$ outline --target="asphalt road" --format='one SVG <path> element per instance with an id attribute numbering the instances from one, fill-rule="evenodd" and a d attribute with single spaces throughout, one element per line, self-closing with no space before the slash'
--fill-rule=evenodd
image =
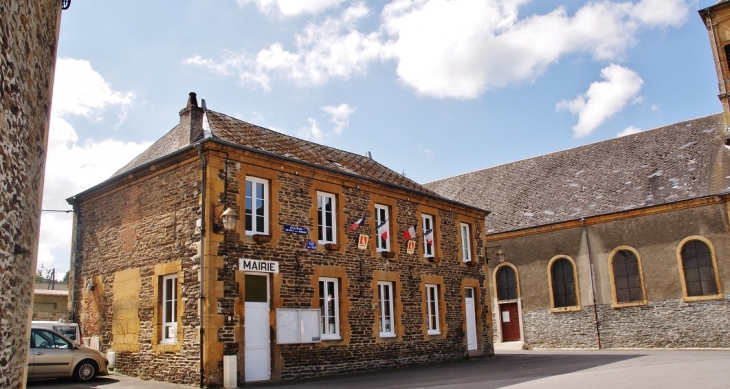
<path id="1" fill-rule="evenodd" d="M 246 387 L 259 389 L 336 388 L 370 389 L 375 388 L 511 388 L 519 389 L 534 388 L 546 389 L 597 388 L 730 388 L 730 350 L 621 350 L 599 351 L 545 350 L 502 351 L 493 357 L 352 375 L 279 383 L 274 382 L 247 384 Z M 114 375 L 100 378 L 92 383 L 81 384 L 68 380 L 29 381 L 28 388 L 39 389 L 129 389 L 133 388 L 178 389 L 192 387 L 143 380 L 125 376 Z"/>

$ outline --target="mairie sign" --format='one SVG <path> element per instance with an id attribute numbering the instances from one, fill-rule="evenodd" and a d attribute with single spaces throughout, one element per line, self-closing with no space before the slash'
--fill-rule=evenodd
<path id="1" fill-rule="evenodd" d="M 271 273 L 279 273 L 279 269 L 278 262 L 272 261 L 257 260 L 241 258 L 239 264 L 239 270 L 246 271 L 266 272 Z"/>

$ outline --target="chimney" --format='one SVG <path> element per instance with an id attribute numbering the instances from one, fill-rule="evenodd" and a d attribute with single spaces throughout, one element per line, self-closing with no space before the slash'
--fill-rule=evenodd
<path id="1" fill-rule="evenodd" d="M 195 92 L 190 92 L 186 107 L 180 111 L 180 121 L 179 125 L 187 129 L 189 135 L 189 139 L 183 139 L 183 142 L 187 141 L 191 144 L 203 137 L 203 117 L 204 109 L 198 106 L 197 96 Z"/>

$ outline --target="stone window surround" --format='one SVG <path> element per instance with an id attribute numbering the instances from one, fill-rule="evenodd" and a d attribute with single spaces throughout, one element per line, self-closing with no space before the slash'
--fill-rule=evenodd
<path id="1" fill-rule="evenodd" d="M 373 321 L 373 336 L 376 340 L 376 343 L 397 342 L 401 342 L 404 335 L 404 327 L 402 323 L 403 309 L 401 299 L 402 284 L 400 278 L 400 274 L 396 272 L 388 272 L 379 270 L 373 272 L 373 277 L 371 287 L 373 294 L 373 300 L 374 307 L 373 312 L 373 316 L 376 320 Z M 377 318 L 379 317 L 380 313 L 378 294 L 378 282 L 392 282 L 394 295 L 392 296 L 393 304 L 393 319 L 394 337 L 381 337 Z"/>
<path id="2" fill-rule="evenodd" d="M 337 228 L 338 212 L 338 206 L 337 195 L 332 193 L 321 191 L 317 191 L 316 196 L 317 218 L 313 219 L 317 221 L 316 227 L 317 231 L 317 240 L 318 244 L 323 245 L 329 243 L 338 243 L 338 235 L 339 229 Z M 327 225 L 324 216 L 323 218 L 324 209 L 320 210 L 318 205 L 320 197 L 323 199 L 330 199 L 332 206 L 332 216 L 331 225 Z M 327 240 L 323 231 L 322 238 L 324 239 L 319 239 L 319 228 L 320 220 L 323 224 L 323 227 L 328 227 L 332 228 L 332 240 Z M 323 205 L 324 207 L 324 200 Z"/>
<path id="3" fill-rule="evenodd" d="M 177 331 L 177 327 L 179 323 L 176 306 L 179 299 L 178 289 L 178 281 L 176 273 L 161 276 L 162 292 L 161 298 L 162 312 L 162 320 L 161 344 L 174 344 L 178 342 Z M 174 315 L 171 321 L 166 321 L 169 314 L 168 309 L 171 309 Z M 174 335 L 168 338 L 167 336 L 170 332 L 167 327 L 174 327 Z M 168 299 L 170 296 L 173 303 L 172 307 L 168 308 Z M 172 287 L 168 289 L 168 281 L 172 281 Z"/>
<path id="4" fill-rule="evenodd" d="M 374 239 L 376 247 L 376 252 L 389 251 L 392 246 L 391 241 L 393 237 L 392 228 L 392 218 L 389 205 L 385 204 L 376 203 L 374 207 L 374 217 L 375 221 L 373 225 L 375 226 L 375 235 Z M 379 247 L 381 239 L 378 229 L 379 223 L 379 217 L 382 212 L 380 211 L 384 211 L 385 216 L 386 220 L 382 221 L 387 224 L 388 230 L 388 236 L 385 240 L 385 247 Z"/>
<path id="5" fill-rule="evenodd" d="M 432 259 L 436 262 L 443 260 L 442 239 L 441 233 L 442 233 L 439 223 L 439 208 L 431 207 L 421 204 L 419 204 L 417 208 L 417 220 L 422 220 L 423 215 L 425 214 L 433 217 L 433 237 L 434 235 L 433 255 Z M 425 232 L 423 229 L 423 223 L 421 222 L 417 227 L 417 232 L 422 238 Z M 428 261 L 427 257 L 423 256 L 421 257 L 424 262 Z M 420 240 L 424 243 L 424 238 Z M 419 251 L 423 253 L 423 250 Z"/>
<path id="6" fill-rule="evenodd" d="M 439 313 L 440 289 L 438 284 L 426 284 L 425 287 L 426 300 L 427 306 L 426 313 L 427 331 L 428 335 L 440 335 L 440 315 Z M 431 327 L 432 315 L 435 319 L 435 326 Z M 433 295 L 434 300 L 431 299 Z"/>
<path id="7" fill-rule="evenodd" d="M 268 179 L 247 175 L 245 179 L 245 187 L 248 187 L 249 182 L 263 184 L 264 215 L 264 222 L 263 231 L 258 231 L 248 230 L 245 224 L 246 214 L 245 216 L 246 193 L 247 189 L 246 188 L 243 195 L 244 197 L 244 209 L 243 222 L 246 235 L 250 235 L 261 234 L 265 235 L 269 234 L 271 220 L 270 216 L 271 208 L 270 206 L 271 202 L 271 192 L 270 183 Z M 252 230 L 256 223 L 252 214 Z M 252 213 L 254 207 L 254 199 L 252 199 Z M 252 192 L 254 187 L 253 185 Z M 254 196 L 258 194 L 254 194 Z"/>
<path id="8" fill-rule="evenodd" d="M 340 282 L 339 278 L 325 277 L 320 276 L 318 279 L 319 288 L 318 289 L 317 296 L 321 299 L 322 291 L 321 286 L 324 282 L 325 285 L 334 284 L 334 296 L 330 296 L 334 299 L 334 312 L 331 312 L 325 307 L 326 314 L 334 317 L 335 321 L 334 326 L 334 333 L 330 333 L 326 331 L 328 324 L 327 320 L 323 320 L 323 326 L 321 336 L 322 340 L 341 340 L 340 331 L 340 301 L 339 297 L 340 291 Z M 320 304 L 319 309 L 323 308 Z M 324 317 L 327 319 L 328 315 Z"/>
<path id="9" fill-rule="evenodd" d="M 423 248 L 423 258 L 433 258 L 435 255 L 436 240 L 435 237 L 435 216 L 431 214 L 421 213 L 422 229 L 423 233 L 421 234 L 422 238 Z M 433 240 L 432 245 L 428 246 L 426 239 L 427 225 L 427 221 L 430 222 L 430 226 L 432 231 Z M 427 250 L 430 246 L 430 253 L 428 253 Z"/>
<path id="10" fill-rule="evenodd" d="M 443 276 L 429 275 L 422 274 L 421 277 L 421 283 L 420 288 L 422 297 L 421 306 L 423 318 L 422 327 L 422 331 L 425 341 L 446 339 L 446 337 L 448 330 L 445 319 L 447 312 L 447 308 L 445 302 L 445 292 Z M 428 331 L 427 315 L 428 311 L 426 289 L 426 284 L 437 285 L 438 287 L 438 300 L 439 328 L 440 334 L 429 334 Z"/>
<path id="11" fill-rule="evenodd" d="M 646 296 L 645 281 L 644 283 L 642 260 L 637 250 L 629 246 L 618 246 L 608 255 L 608 265 L 612 295 L 612 308 L 617 308 L 648 305 L 648 301 Z M 642 295 L 642 300 L 625 302 L 618 302 L 617 298 L 616 289 L 613 266 L 613 261 L 614 257 L 618 252 L 624 250 L 631 251 L 637 259 L 638 268 Z"/>
<path id="12" fill-rule="evenodd" d="M 689 302 L 709 300 L 721 300 L 725 298 L 721 288 L 718 269 L 714 247 L 712 243 L 706 238 L 698 235 L 694 235 L 685 238 L 678 244 L 676 254 L 677 252 L 677 257 L 683 296 L 682 298 L 683 302 Z M 684 245 L 691 240 L 698 240 L 707 244 L 710 250 L 713 267 L 715 282 L 717 289 L 717 294 L 697 296 L 688 296 L 681 251 Z"/>
<path id="13" fill-rule="evenodd" d="M 339 331 L 340 339 L 322 339 L 323 342 L 315 343 L 315 347 L 344 346 L 349 345 L 351 334 L 348 318 L 350 310 L 350 300 L 347 291 L 350 286 L 349 281 L 346 275 L 346 268 L 335 266 L 329 266 L 313 265 L 313 273 L 311 277 L 311 282 L 314 293 L 311 302 L 311 308 L 320 309 L 319 296 L 319 277 L 338 278 L 339 308 Z"/>
<path id="14" fill-rule="evenodd" d="M 155 323 L 155 329 L 151 336 L 151 342 L 153 351 L 158 352 L 179 352 L 182 348 L 183 330 L 182 319 L 184 308 L 184 304 L 181 287 L 184 279 L 184 275 L 182 268 L 181 261 L 172 261 L 155 265 L 152 278 L 153 294 L 152 298 L 155 303 L 153 310 L 153 323 Z M 162 323 L 163 318 L 162 307 L 162 281 L 164 277 L 173 274 L 177 274 L 177 330 L 177 343 L 162 343 L 162 332 L 163 328 Z"/>
<path id="15" fill-rule="evenodd" d="M 472 228 L 470 223 L 459 221 L 459 246 L 460 248 L 459 253 L 459 257 L 462 262 L 466 262 L 473 261 L 474 259 L 473 247 L 475 247 L 472 241 L 472 236 L 475 235 L 471 232 Z M 464 235 L 464 231 L 466 231 L 466 240 Z"/>
<path id="16" fill-rule="evenodd" d="M 390 331 L 386 332 L 382 331 L 382 328 L 379 328 L 379 338 L 388 338 L 395 337 L 395 317 L 394 302 L 395 296 L 394 289 L 394 285 L 392 281 L 378 281 L 378 301 L 379 299 L 378 308 L 379 312 L 378 313 L 376 322 L 382 322 L 385 318 L 384 308 L 387 304 L 390 314 Z M 385 294 L 380 292 L 387 290 L 389 293 L 389 301 L 383 301 L 384 295 Z"/>
<path id="17" fill-rule="evenodd" d="M 550 301 L 551 306 L 550 313 L 570 312 L 582 310 L 579 287 L 576 262 L 569 256 L 560 254 L 553 257 L 549 262 L 547 268 L 548 281 Z M 551 271 L 553 263 L 560 259 L 566 259 L 573 265 L 573 273 L 575 293 L 576 305 L 565 307 L 555 307 L 553 289 L 552 275 Z"/>
<path id="18" fill-rule="evenodd" d="M 475 223 L 478 222 L 464 215 L 457 215 L 456 221 L 456 225 L 458 236 L 457 246 L 458 248 L 458 262 L 463 266 L 467 266 L 465 260 L 464 262 L 463 245 L 461 235 L 461 224 L 466 224 L 469 228 L 469 240 L 470 260 L 476 262 L 478 258 L 475 251 L 477 250 L 477 237 Z"/>

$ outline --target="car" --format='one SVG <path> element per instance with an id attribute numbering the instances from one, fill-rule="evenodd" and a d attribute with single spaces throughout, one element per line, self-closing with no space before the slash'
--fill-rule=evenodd
<path id="1" fill-rule="evenodd" d="M 30 352 L 27 371 L 29 379 L 44 378 L 54 378 L 73 377 L 80 381 L 90 381 L 97 377 L 108 374 L 108 361 L 105 355 L 98 351 L 88 347 L 82 346 L 54 330 L 37 326 L 31 326 Z"/>

